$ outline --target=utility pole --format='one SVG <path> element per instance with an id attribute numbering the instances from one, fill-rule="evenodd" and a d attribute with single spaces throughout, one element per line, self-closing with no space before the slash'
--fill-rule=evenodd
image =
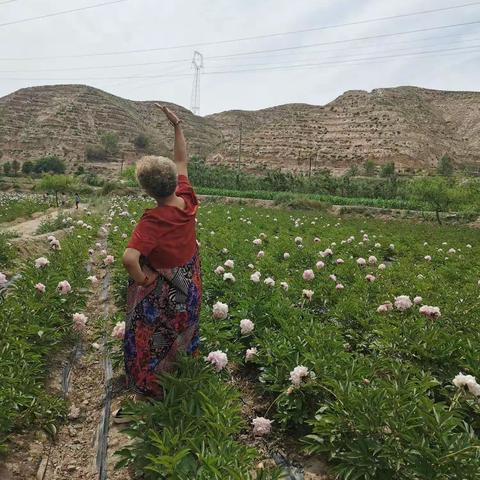
<path id="1" fill-rule="evenodd" d="M 122 152 L 121 155 L 121 165 L 120 174 L 121 176 L 123 172 L 124 160 L 124 152 Z"/>
<path id="2" fill-rule="evenodd" d="M 239 125 L 239 140 L 238 151 L 237 168 L 236 185 L 238 190 L 239 184 L 240 169 L 242 142 L 242 122 L 240 122 Z"/>
<path id="3" fill-rule="evenodd" d="M 194 73 L 194 77 L 191 96 L 191 109 L 194 114 L 198 115 L 200 111 L 200 73 L 204 66 L 203 61 L 203 56 L 199 51 L 194 51 L 194 53 L 192 61 L 192 65 L 195 71 Z"/>

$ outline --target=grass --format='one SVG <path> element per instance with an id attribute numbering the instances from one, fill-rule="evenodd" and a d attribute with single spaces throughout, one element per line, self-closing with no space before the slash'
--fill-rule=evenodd
<path id="1" fill-rule="evenodd" d="M 40 195 L 28 195 L 13 193 L 0 193 L 0 222 L 9 222 L 20 217 L 29 217 L 33 212 L 43 211 L 50 207 L 48 203 L 43 201 Z"/>

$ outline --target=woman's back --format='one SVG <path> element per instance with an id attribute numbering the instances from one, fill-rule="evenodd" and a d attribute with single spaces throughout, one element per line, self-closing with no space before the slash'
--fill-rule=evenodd
<path id="1" fill-rule="evenodd" d="M 128 248 L 133 248 L 137 250 L 148 259 L 148 263 L 155 269 L 176 267 L 181 266 L 191 259 L 196 250 L 195 217 L 198 206 L 198 201 L 188 178 L 184 175 L 179 175 L 175 194 L 185 200 L 185 209 L 183 210 L 175 206 L 167 205 L 162 205 L 146 210 L 136 227 L 128 243 Z"/>

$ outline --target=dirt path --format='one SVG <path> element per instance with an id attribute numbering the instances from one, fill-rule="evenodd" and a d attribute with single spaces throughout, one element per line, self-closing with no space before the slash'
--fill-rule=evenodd
<path id="1" fill-rule="evenodd" d="M 111 326 L 107 319 L 116 311 L 110 293 L 109 273 L 103 266 L 100 251 L 106 248 L 106 234 L 101 232 L 100 245 L 85 275 L 95 275 L 98 279 L 98 283 L 92 287 L 92 292 L 84 312 L 88 318 L 87 327 L 80 342 L 73 351 L 56 360 L 47 388 L 57 395 L 65 394 L 69 406 L 68 419 L 64 425 L 60 426 L 53 442 L 42 432 L 31 432 L 14 438 L 11 447 L 11 452 L 4 465 L 0 465 L 0 480 L 131 480 L 132 476 L 126 469 L 114 471 L 115 458 L 112 453 L 128 444 L 128 438 L 117 425 L 113 425 L 110 417 L 111 409 L 116 408 L 126 396 L 122 388 L 123 380 L 120 373 L 115 377 L 109 369 L 108 348 L 103 345 L 110 335 Z"/>
<path id="2" fill-rule="evenodd" d="M 15 233 L 22 236 L 30 236 L 34 235 L 41 223 L 47 220 L 53 220 L 61 213 L 74 216 L 79 212 L 83 213 L 83 207 L 88 208 L 89 207 L 84 205 L 80 211 L 73 208 L 66 209 L 56 208 L 29 220 L 23 221 L 19 223 L 11 222 L 6 224 L 0 225 L 0 231 L 4 232 Z"/>

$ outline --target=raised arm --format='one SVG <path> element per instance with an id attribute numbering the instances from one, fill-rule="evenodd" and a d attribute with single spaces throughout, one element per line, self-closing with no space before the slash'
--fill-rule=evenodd
<path id="1" fill-rule="evenodd" d="M 186 143 L 182 127 L 181 126 L 181 121 L 174 112 L 173 112 L 167 107 L 156 104 L 163 112 L 174 128 L 174 161 L 177 166 L 177 171 L 179 175 L 183 175 L 188 176 L 187 162 L 187 154 Z"/>

